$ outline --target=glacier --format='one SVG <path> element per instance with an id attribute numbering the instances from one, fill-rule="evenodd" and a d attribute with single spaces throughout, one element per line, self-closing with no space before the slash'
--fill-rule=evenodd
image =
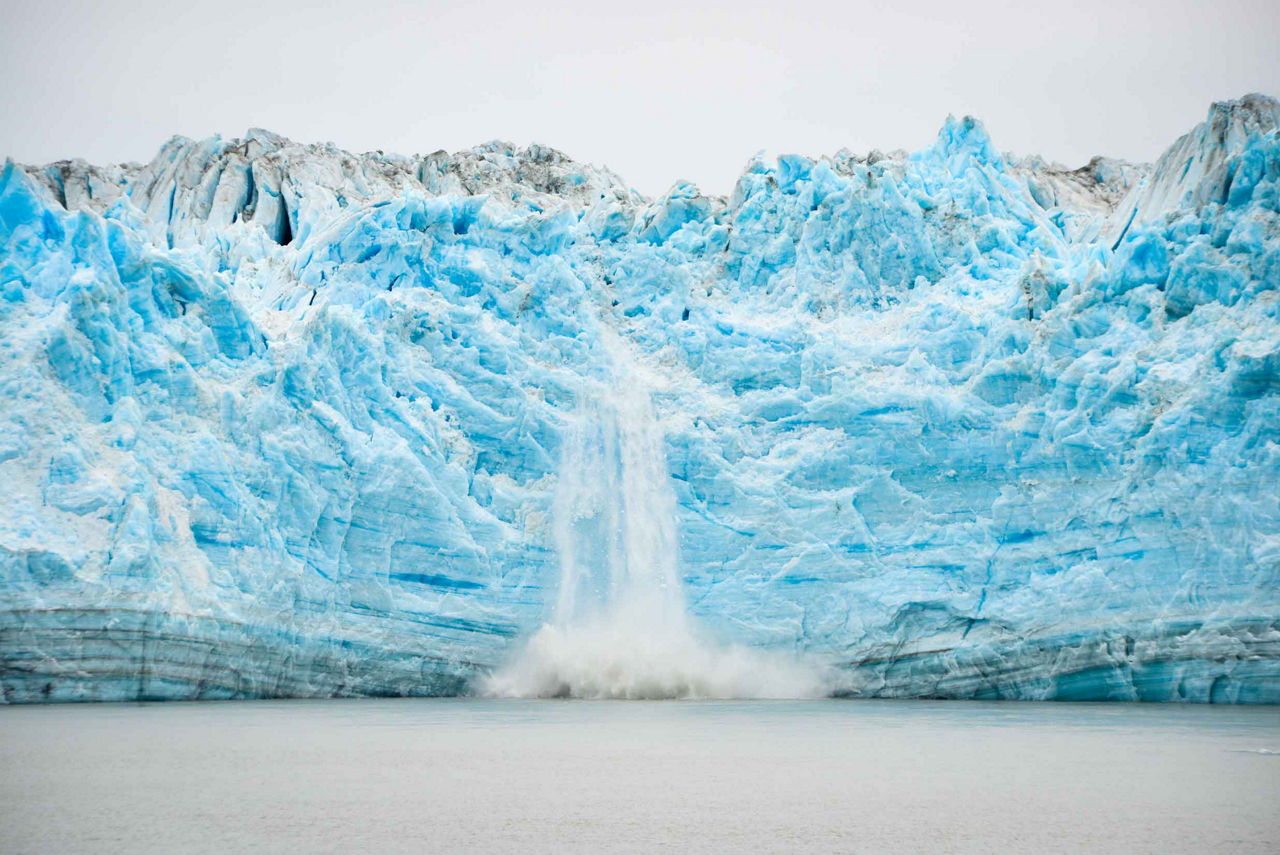
<path id="1" fill-rule="evenodd" d="M 563 660 L 616 642 L 556 621 L 610 579 L 644 578 L 663 592 L 620 642 L 643 659 L 646 639 L 677 662 L 720 653 L 737 676 L 690 693 L 731 694 L 787 657 L 822 668 L 824 692 L 845 696 L 1280 703 L 1280 103 L 1253 95 L 1215 105 L 1152 166 L 1098 158 L 1079 170 L 999 152 L 979 121 L 951 118 L 923 151 L 752 158 L 727 199 L 680 181 L 656 199 L 551 148 L 500 143 L 411 157 L 299 144 L 258 129 L 237 140 L 172 138 L 148 164 L 5 163 L 0 178 L 0 686 L 4 702 L 458 694 L 564 681 Z M 556 673 L 510 670 L 535 649 Z M 662 648 L 667 623 L 698 640 Z"/>

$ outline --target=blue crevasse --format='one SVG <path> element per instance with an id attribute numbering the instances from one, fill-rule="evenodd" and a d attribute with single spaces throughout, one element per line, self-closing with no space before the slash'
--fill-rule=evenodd
<path id="1" fill-rule="evenodd" d="M 687 182 L 648 200 L 609 173 L 546 148 L 495 144 L 413 158 L 302 145 L 256 129 L 240 140 L 171 140 L 148 165 L 5 165 L 0 178 L 0 680 L 5 701 L 463 693 L 508 659 L 553 610 L 559 576 L 551 515 L 560 461 L 586 386 L 619 382 L 618 341 L 649 384 L 675 498 L 679 572 L 688 613 L 723 642 L 801 653 L 832 666 L 833 690 L 849 695 L 1280 702 L 1280 105 L 1266 97 L 1220 103 L 1151 168 L 1098 158 L 1078 171 L 999 153 L 978 121 L 948 119 L 933 146 L 917 153 L 753 158 L 728 199 L 705 196 Z"/>

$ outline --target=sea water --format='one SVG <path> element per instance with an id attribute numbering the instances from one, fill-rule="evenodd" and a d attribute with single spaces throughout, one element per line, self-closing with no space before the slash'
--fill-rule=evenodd
<path id="1" fill-rule="evenodd" d="M 1280 852 L 1280 708 L 903 701 L 678 701 L 650 702 L 456 699 L 234 702 L 0 708 L 0 850 L 6 853 L 445 852 L 1258 852 Z"/>

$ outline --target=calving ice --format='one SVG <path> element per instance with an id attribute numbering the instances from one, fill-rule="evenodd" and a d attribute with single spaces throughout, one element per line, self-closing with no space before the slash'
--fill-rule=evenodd
<path id="1" fill-rule="evenodd" d="M 501 696 L 614 698 L 818 698 L 829 688 L 813 665 L 738 646 L 718 645 L 701 636 L 689 620 L 677 564 L 677 506 L 663 446 L 664 437 L 651 409 L 650 392 L 621 339 L 607 326 L 600 333 L 608 356 L 605 381 L 579 393 L 579 409 L 565 433 L 553 506 L 553 533 L 560 569 L 556 607 L 552 621 L 535 632 L 525 649 L 482 685 L 485 692 Z"/>
<path id="2" fill-rule="evenodd" d="M 914 154 L 753 159 L 726 200 L 681 182 L 657 200 L 551 149 L 492 143 L 448 156 L 357 155 L 252 131 L 243 139 L 171 140 L 148 165 L 5 164 L 0 181 L 0 681 L 6 701 L 499 693 L 614 697 L 846 695 L 1280 702 L 1280 105 L 1260 95 L 1222 103 L 1151 167 L 1098 158 L 1079 170 L 1000 154 L 976 120 L 947 120 L 933 145 Z"/>

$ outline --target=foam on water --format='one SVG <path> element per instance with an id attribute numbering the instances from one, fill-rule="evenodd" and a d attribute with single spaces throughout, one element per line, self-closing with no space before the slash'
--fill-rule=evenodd
<path id="1" fill-rule="evenodd" d="M 821 671 L 796 657 L 718 643 L 704 637 L 688 618 L 677 563 L 676 499 L 670 485 L 662 430 L 633 359 L 616 335 L 602 334 L 615 371 L 610 381 L 584 390 L 560 460 L 553 528 L 561 571 L 555 617 L 536 631 L 514 661 L 485 680 L 483 692 L 496 696 L 654 699 L 659 698 L 807 698 L 825 695 Z"/>
<path id="2" fill-rule="evenodd" d="M 596 699 L 755 698 L 761 699 L 814 698 L 826 694 L 823 672 L 797 658 L 768 653 L 736 645 L 722 645 L 709 642 L 690 632 L 658 632 L 620 611 L 613 620 L 581 625 L 547 624 L 540 628 L 510 665 L 494 674 L 484 684 L 486 694 L 507 697 L 567 697 Z"/>

